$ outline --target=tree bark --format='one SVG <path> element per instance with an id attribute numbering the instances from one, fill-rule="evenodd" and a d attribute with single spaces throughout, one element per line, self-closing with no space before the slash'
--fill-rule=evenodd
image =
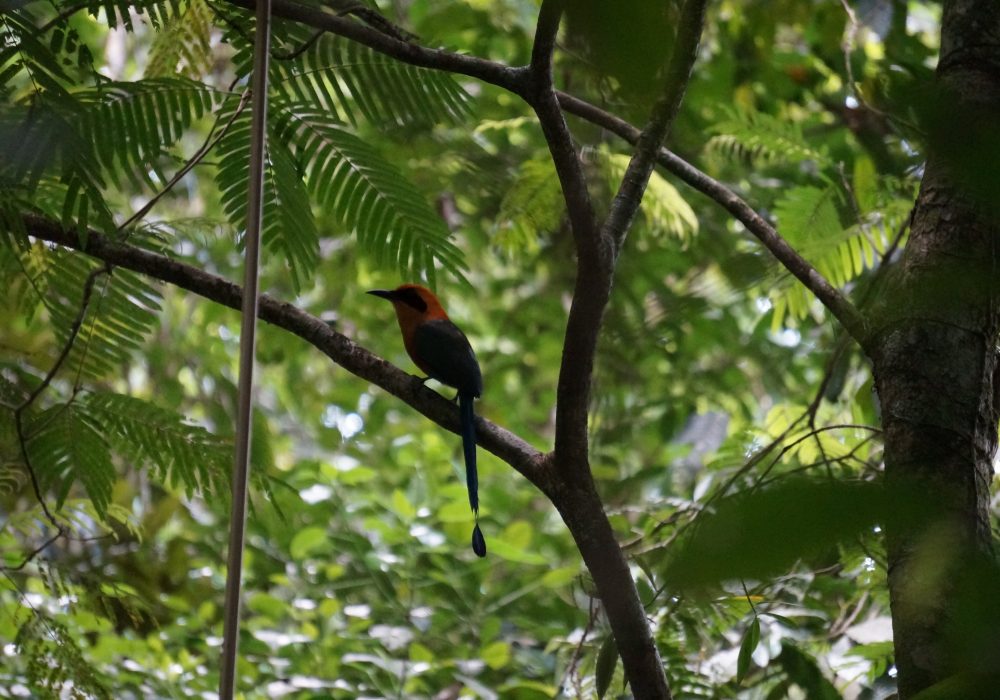
<path id="1" fill-rule="evenodd" d="M 906 699 L 963 669 L 949 649 L 949 630 L 953 621 L 955 583 L 977 556 L 990 552 L 989 492 L 998 421 L 997 287 L 999 219 L 995 204 L 978 192 L 969 170 L 995 168 L 996 160 L 976 151 L 977 145 L 988 144 L 1000 113 L 1000 4 L 992 0 L 952 0 L 944 5 L 941 54 L 934 90 L 922 100 L 929 145 L 928 158 L 913 217 L 910 238 L 868 347 L 873 364 L 885 432 L 886 483 L 896 492 L 933 494 L 935 506 L 922 510 L 919 518 L 905 518 L 887 524 L 888 572 L 900 697 Z"/>

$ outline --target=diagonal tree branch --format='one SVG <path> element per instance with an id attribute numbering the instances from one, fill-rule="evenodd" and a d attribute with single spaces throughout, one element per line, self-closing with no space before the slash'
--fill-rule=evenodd
<path id="1" fill-rule="evenodd" d="M 579 154 L 557 99 L 553 83 L 552 62 L 558 29 L 565 6 L 565 0 L 544 0 L 540 10 L 529 70 L 527 86 L 522 95 L 535 112 L 550 152 L 563 193 L 578 255 L 578 264 L 595 273 L 603 267 L 601 261 L 609 251 L 602 251 L 596 217 Z"/>
<path id="2" fill-rule="evenodd" d="M 565 6 L 564 0 L 544 0 L 539 15 L 530 66 L 530 87 L 524 96 L 535 111 L 561 184 L 577 252 L 577 271 L 573 299 L 567 323 L 557 395 L 555 450 L 557 468 L 566 475 L 573 473 L 576 479 L 588 479 L 588 436 L 587 432 L 593 353 L 587 348 L 596 347 L 596 338 L 612 275 L 613 247 L 602 235 L 598 226 L 582 165 L 553 85 L 552 61 L 559 25 Z"/>
<path id="3" fill-rule="evenodd" d="M 482 58 L 460 54 L 442 49 L 433 49 L 405 41 L 344 16 L 331 14 L 317 7 L 300 4 L 291 0 L 274 0 L 271 11 L 275 17 L 291 20 L 347 38 L 407 64 L 466 75 L 520 94 L 524 82 L 525 68 L 512 67 Z M 253 11 L 256 6 L 255 0 L 226 0 L 229 4 Z"/>
<path id="4" fill-rule="evenodd" d="M 635 140 L 636 147 L 610 211 L 597 236 L 601 246 L 594 263 L 588 265 L 583 248 L 579 252 L 577 283 L 568 319 L 559 381 L 555 452 L 560 469 L 567 464 L 574 470 L 587 469 L 589 401 L 594 362 L 603 314 L 610 299 L 615 260 L 640 204 L 656 159 L 656 154 L 678 111 L 689 77 L 700 39 L 707 0 L 688 0 L 684 5 L 662 95 L 654 107 L 648 124 Z"/>
<path id="5" fill-rule="evenodd" d="M 867 322 L 858 309 L 786 241 L 777 230 L 732 190 L 665 148 L 660 148 L 657 153 L 657 161 L 660 166 L 717 203 L 742 223 L 787 270 L 803 283 L 837 319 L 854 339 L 864 348 L 869 344 L 869 331 Z M 572 95 L 560 92 L 558 98 L 563 109 L 611 132 L 630 143 L 637 144 L 642 132 L 624 120 Z"/>
<path id="6" fill-rule="evenodd" d="M 675 42 L 666 77 L 663 93 L 654 107 L 648 123 L 634 142 L 635 149 L 602 230 L 615 241 L 616 255 L 620 251 L 638 209 L 656 161 L 659 149 L 666 137 L 679 110 L 697 53 L 704 24 L 707 0 L 687 0 L 682 9 L 675 36 Z"/>
<path id="7" fill-rule="evenodd" d="M 458 414 L 454 404 L 422 384 L 419 379 L 402 371 L 331 328 L 328 324 L 289 303 L 279 301 L 267 295 L 260 295 L 259 319 L 286 330 L 308 342 L 353 374 L 384 389 L 443 427 L 457 433 L 459 429 Z M 238 285 L 187 264 L 129 245 L 114 241 L 91 229 L 83 241 L 76 231 L 66 231 L 57 221 L 28 213 L 22 218 L 26 232 L 33 237 L 79 251 L 109 264 L 131 270 L 174 285 L 233 309 L 240 309 L 242 294 Z M 477 416 L 477 435 L 479 444 L 509 464 L 547 495 L 552 494 L 553 486 L 547 456 L 516 435 L 482 418 Z"/>

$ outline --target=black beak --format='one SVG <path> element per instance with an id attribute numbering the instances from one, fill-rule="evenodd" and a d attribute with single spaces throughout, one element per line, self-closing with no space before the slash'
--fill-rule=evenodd
<path id="1" fill-rule="evenodd" d="M 376 296 L 392 301 L 395 297 L 394 291 L 390 290 L 371 290 L 366 293 Z"/>

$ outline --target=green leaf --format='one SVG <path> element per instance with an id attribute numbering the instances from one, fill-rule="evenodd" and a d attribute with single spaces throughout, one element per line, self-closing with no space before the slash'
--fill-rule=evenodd
<path id="1" fill-rule="evenodd" d="M 711 152 L 719 153 L 729 157 L 747 161 L 753 164 L 765 164 L 779 162 L 790 162 L 794 163 L 811 160 L 823 165 L 829 161 L 824 148 L 814 148 L 805 138 L 801 125 L 790 119 L 783 119 L 769 114 L 743 109 L 727 109 L 727 118 L 715 124 L 709 130 L 715 134 L 708 142 L 706 148 Z"/>
<path id="2" fill-rule="evenodd" d="M 116 187 L 123 188 L 127 182 L 139 187 L 143 184 L 155 189 L 161 185 L 151 177 L 155 171 L 161 181 L 167 179 L 161 170 L 161 160 L 171 146 L 179 142 L 197 120 L 212 110 L 216 100 L 215 92 L 201 83 L 178 77 L 171 72 L 169 77 L 153 78 L 132 82 L 114 82 L 103 84 L 100 88 L 81 91 L 76 96 L 87 109 L 82 122 L 83 138 L 93 145 L 93 160 L 99 162 Z"/>
<path id="3" fill-rule="evenodd" d="M 494 244 L 509 254 L 522 253 L 531 254 L 539 249 L 541 236 L 555 233 L 565 213 L 565 204 L 552 161 L 548 156 L 522 162 L 515 180 L 503 197 L 495 222 Z"/>
<path id="4" fill-rule="evenodd" d="M 151 465 L 163 481 L 192 495 L 202 489 L 212 493 L 225 493 L 228 486 L 228 476 L 232 458 L 231 444 L 211 434 L 203 427 L 191 424 L 181 415 L 135 397 L 107 392 L 97 392 L 83 396 L 82 405 L 100 426 L 118 452 L 132 461 L 132 466 Z"/>
<path id="5" fill-rule="evenodd" d="M 109 506 L 116 475 L 108 445 L 98 426 L 77 405 L 57 405 L 34 416 L 28 426 L 27 434 L 31 436 L 27 443 L 28 453 L 44 490 L 55 487 L 59 494 L 59 505 L 64 502 L 74 482 L 79 481 L 86 491 L 98 516 L 103 519 Z"/>
<path id="6" fill-rule="evenodd" d="M 616 644 L 612 634 L 608 634 L 601 646 L 596 660 L 595 675 L 596 686 L 598 697 L 603 700 L 603 699 L 609 688 L 618 662 L 619 656 Z"/>
<path id="7" fill-rule="evenodd" d="M 799 686 L 810 700 L 841 700 L 842 696 L 833 685 L 821 672 L 814 659 L 792 644 L 785 641 L 777 660 L 780 665 L 792 682 Z"/>
<path id="8" fill-rule="evenodd" d="M 683 240 L 696 233 L 699 226 L 697 217 L 691 207 L 674 186 L 654 170 L 651 174 L 642 202 L 641 209 L 653 231 L 665 231 Z M 625 154 L 613 154 L 606 150 L 599 150 L 599 161 L 605 164 L 611 190 L 616 192 L 625 174 L 631 157 Z"/>
<path id="9" fill-rule="evenodd" d="M 276 140 L 288 143 L 298 162 L 306 172 L 306 186 L 320 205 L 349 231 L 353 231 L 362 249 L 369 253 L 379 265 L 393 268 L 413 279 L 424 275 L 433 287 L 437 264 L 460 279 L 464 266 L 461 254 L 450 240 L 450 233 L 424 196 L 393 166 L 381 157 L 376 150 L 342 128 L 326 114 L 308 105 L 275 100 L 273 107 Z"/>
<path id="10" fill-rule="evenodd" d="M 575 566 L 571 566 L 554 569 L 543 574 L 541 581 L 543 586 L 551 588 L 560 588 L 574 581 L 580 574 L 580 569 Z"/>
<path id="11" fill-rule="evenodd" d="M 737 663 L 737 674 L 736 679 L 738 684 L 742 683 L 744 677 L 749 669 L 752 658 L 752 654 L 757 647 L 760 639 L 760 627 L 759 618 L 755 615 L 750 625 L 747 629 L 743 637 L 740 647 Z"/>
<path id="12" fill-rule="evenodd" d="M 297 560 L 301 560 L 316 551 L 328 545 L 329 541 L 327 532 L 325 528 L 317 526 L 311 526 L 303 529 L 296 533 L 291 541 L 289 550 L 292 557 Z"/>
<path id="13" fill-rule="evenodd" d="M 875 210 L 878 205 L 879 191 L 878 177 L 874 162 L 868 156 L 861 154 L 855 159 L 853 173 L 853 192 L 861 214 L 864 215 Z"/>
<path id="14" fill-rule="evenodd" d="M 140 348 L 141 340 L 150 333 L 157 322 L 161 299 L 160 292 L 141 276 L 126 270 L 116 270 L 113 275 L 101 274 L 94 278 L 89 304 L 74 343 L 64 365 L 64 372 L 80 373 L 91 378 L 102 378 L 120 372 L 121 366 Z M 48 310 L 58 342 L 67 344 L 83 304 L 83 296 L 88 277 L 99 267 L 81 255 L 61 249 L 46 249 L 41 261 L 46 287 L 42 300 Z"/>
<path id="15" fill-rule="evenodd" d="M 488 645 L 480 651 L 480 658 L 492 669 L 496 670 L 504 667 L 509 664 L 511 657 L 511 649 L 508 643 L 501 641 L 497 641 Z"/>
<path id="16" fill-rule="evenodd" d="M 395 489 L 392 494 L 391 503 L 392 510 L 404 522 L 410 522 L 416 517 L 417 511 L 413 505 L 408 499 L 403 491 L 399 489 Z"/>
<path id="17" fill-rule="evenodd" d="M 806 186 L 789 189 L 775 204 L 775 213 L 780 231 L 790 242 L 799 243 L 813 241 L 828 242 L 832 240 L 839 242 L 839 237 L 843 229 L 834 203 L 838 191 L 832 186 L 821 188 Z"/>
<path id="18" fill-rule="evenodd" d="M 271 61 L 271 86 L 284 101 L 306 101 L 338 123 L 356 125 L 363 119 L 382 128 L 426 126 L 442 123 L 460 123 L 470 112 L 468 93 L 447 72 L 427 70 L 393 60 L 358 43 L 326 33 L 292 61 Z M 241 36 L 235 35 L 234 40 L 240 50 L 235 58 L 240 75 L 248 75 L 252 57 L 252 47 Z M 301 47 L 311 39 L 313 29 L 304 26 L 287 28 L 285 36 L 287 47 Z"/>
<path id="19" fill-rule="evenodd" d="M 726 498 L 697 518 L 688 531 L 673 547 L 664 567 L 665 583 L 674 590 L 695 589 L 734 579 L 766 579 L 785 571 L 800 559 L 817 555 L 842 542 L 851 542 L 877 524 L 884 524 L 889 520 L 915 517 L 926 504 L 926 496 L 897 489 L 891 499 L 879 482 L 813 480 L 802 478 L 787 478 L 772 486 Z"/>
<path id="20" fill-rule="evenodd" d="M 302 179 L 300 169 L 289 149 L 285 134 L 281 134 L 280 129 L 269 134 L 264 175 L 262 241 L 267 248 L 282 254 L 290 270 L 293 288 L 299 290 L 311 276 L 319 259 L 319 237 L 309 197 Z M 237 231 L 245 232 L 247 225 L 248 183 L 246 175 L 248 164 L 251 130 L 251 115 L 249 109 L 235 114 L 238 105 L 234 102 L 221 110 L 220 118 L 227 122 L 232 118 L 232 124 L 217 146 L 220 160 L 216 175 L 222 195 L 223 206 L 230 221 Z M 275 103 L 271 112 L 279 112 L 281 108 Z M 276 115 L 272 121 L 280 122 L 280 116 Z"/>

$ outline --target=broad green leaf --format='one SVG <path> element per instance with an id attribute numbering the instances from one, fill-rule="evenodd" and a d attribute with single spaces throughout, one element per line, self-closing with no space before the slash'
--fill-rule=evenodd
<path id="1" fill-rule="evenodd" d="M 835 204 L 837 192 L 832 186 L 821 188 L 807 186 L 790 189 L 776 204 L 775 210 L 779 231 L 790 241 L 800 244 L 815 241 L 821 243 L 838 242 L 842 229 Z"/>
<path id="2" fill-rule="evenodd" d="M 580 568 L 573 566 L 554 569 L 545 573 L 541 579 L 543 586 L 553 588 L 560 588 L 574 581 L 580 574 Z"/>
<path id="3" fill-rule="evenodd" d="M 862 215 L 872 212 L 878 204 L 878 193 L 879 189 L 878 178 L 874 162 L 868 157 L 860 154 L 855 160 L 853 174 L 853 193 Z"/>
<path id="4" fill-rule="evenodd" d="M 606 637 L 597 655 L 595 669 L 595 676 L 597 693 L 599 698 L 603 699 L 609 688 L 619 659 L 618 650 L 613 635 L 609 633 Z"/>
<path id="5" fill-rule="evenodd" d="M 318 526 L 311 526 L 303 529 L 296 533 L 291 541 L 289 550 L 292 557 L 297 560 L 301 560 L 319 550 L 329 546 L 329 541 L 326 529 Z"/>
<path id="6" fill-rule="evenodd" d="M 511 659 L 511 651 L 508 643 L 501 641 L 496 641 L 483 648 L 480 652 L 480 657 L 491 669 L 499 669 L 508 665 Z"/>
<path id="7" fill-rule="evenodd" d="M 776 659 L 791 681 L 802 688 L 809 700 L 841 700 L 841 695 L 827 678 L 821 672 L 814 659 L 790 642 L 784 642 L 780 653 Z"/>
<path id="8" fill-rule="evenodd" d="M 755 614 L 751 623 L 744 634 L 740 647 L 737 662 L 737 673 L 736 680 L 738 684 L 741 684 L 749 669 L 753 653 L 757 647 L 760 639 L 760 625 L 758 617 Z"/>
<path id="9" fill-rule="evenodd" d="M 663 576 L 672 590 L 695 589 L 734 579 L 767 579 L 786 570 L 800 560 L 815 556 L 840 543 L 853 542 L 859 535 L 888 520 L 912 518 L 924 508 L 927 499 L 918 493 L 906 494 L 902 490 L 890 497 L 880 483 L 875 482 L 815 480 L 789 477 L 772 486 L 726 498 L 698 517 L 679 542 L 674 544 L 663 569 Z"/>

